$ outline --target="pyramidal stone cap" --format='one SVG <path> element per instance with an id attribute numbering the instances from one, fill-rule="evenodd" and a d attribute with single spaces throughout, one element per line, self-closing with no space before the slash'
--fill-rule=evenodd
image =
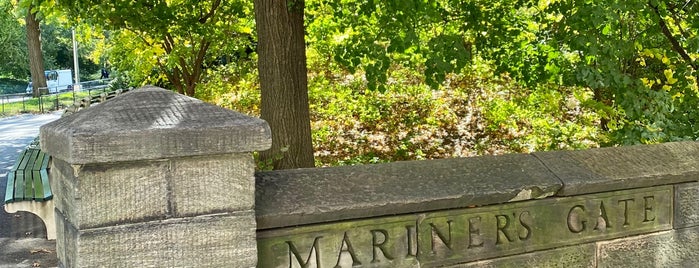
<path id="1" fill-rule="evenodd" d="M 203 102 L 199 100 L 157 87 L 147 86 L 122 95 L 98 105 L 88 108 L 45 125 L 40 128 L 41 149 L 53 156 L 72 164 L 102 163 L 143 160 L 248 152 L 268 149 L 271 145 L 271 134 L 269 126 L 265 121 Z"/>

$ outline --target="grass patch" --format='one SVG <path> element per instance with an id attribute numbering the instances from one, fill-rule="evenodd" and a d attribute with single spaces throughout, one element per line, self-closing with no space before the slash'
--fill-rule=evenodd
<path id="1" fill-rule="evenodd" d="M 37 98 L 29 97 L 21 98 L 17 101 L 10 102 L 5 98 L 1 98 L 0 109 L 0 116 L 5 117 L 25 113 L 40 113 L 53 111 L 64 108 L 71 105 L 76 101 L 88 96 L 90 94 L 85 91 L 79 92 L 67 92 L 58 94 L 46 95 Z M 93 92 L 97 94 L 102 92 Z"/>

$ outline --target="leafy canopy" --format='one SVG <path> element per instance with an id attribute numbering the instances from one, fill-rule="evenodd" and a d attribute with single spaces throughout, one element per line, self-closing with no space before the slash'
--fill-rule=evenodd
<path id="1" fill-rule="evenodd" d="M 569 0 L 438 0 L 386 1 L 364 0 L 334 0 L 330 1 L 310 1 L 310 17 L 322 21 L 309 23 L 311 40 L 319 43 L 318 51 L 332 57 L 351 72 L 363 71 L 369 87 L 383 91 L 391 69 L 400 66 L 421 70 L 426 83 L 433 88 L 441 87 L 450 73 L 466 72 L 479 62 L 485 62 L 494 67 L 495 75 L 507 76 L 528 87 L 549 84 L 587 87 L 594 91 L 596 104 L 605 117 L 604 127 L 614 131 L 614 140 L 623 143 L 647 143 L 699 137 L 697 106 L 697 79 L 699 48 L 699 5 L 696 1 L 598 0 L 577 1 Z"/>
<path id="2" fill-rule="evenodd" d="M 155 83 L 176 88 L 182 93 L 194 96 L 194 91 L 203 74 L 203 67 L 210 66 L 217 56 L 226 54 L 238 48 L 241 43 L 249 42 L 249 37 L 252 30 L 252 4 L 247 1 L 227 1 L 215 0 L 203 1 L 185 0 L 163 1 L 110 1 L 76 0 L 61 2 L 63 6 L 69 10 L 72 17 L 98 27 L 102 27 L 113 32 L 111 47 L 107 49 L 111 55 L 110 60 L 115 67 L 131 75 L 134 80 Z"/>
<path id="3" fill-rule="evenodd" d="M 3 64 L 0 67 L 0 76 L 20 78 L 25 78 L 29 72 L 29 68 L 27 60 L 26 41 L 26 35 L 24 31 L 24 27 L 20 24 L 19 19 L 15 16 L 14 7 L 9 1 L 4 0 L 0 2 L 0 45 L 0 56 L 3 60 Z"/>

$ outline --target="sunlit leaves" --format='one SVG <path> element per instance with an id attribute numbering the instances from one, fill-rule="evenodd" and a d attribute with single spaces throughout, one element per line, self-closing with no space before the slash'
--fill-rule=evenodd
<path id="1" fill-rule="evenodd" d="M 27 59 L 26 42 L 26 35 L 23 27 L 15 16 L 13 6 L 7 1 L 1 1 L 0 6 L 0 56 L 3 60 L 3 64 L 0 65 L 0 76 L 8 76 L 25 79 L 29 72 L 29 67 Z"/>
<path id="2" fill-rule="evenodd" d="M 185 0 L 171 1 L 112 1 L 74 0 L 62 2 L 63 7 L 71 11 L 72 17 L 114 32 L 118 39 L 107 51 L 112 51 L 111 62 L 118 68 L 129 73 L 135 81 L 151 82 L 155 81 L 162 85 L 167 85 L 189 95 L 194 95 L 194 90 L 208 67 L 220 57 L 229 56 L 240 51 L 242 46 L 251 44 L 254 24 L 251 1 L 224 1 L 220 0 L 198 1 Z M 132 38 L 127 40 L 124 36 Z"/>
<path id="3" fill-rule="evenodd" d="M 505 75 L 529 87 L 550 83 L 566 86 L 588 87 L 597 92 L 594 99 L 617 113 L 599 112 L 610 116 L 605 118 L 621 142 L 654 142 L 682 137 L 698 137 L 699 129 L 694 123 L 699 117 L 688 104 L 697 104 L 696 84 L 699 65 L 699 5 L 693 1 L 599 0 L 581 1 L 563 0 L 497 1 L 481 0 L 463 1 L 449 0 L 427 1 L 407 1 L 335 0 L 318 2 L 310 7 L 325 6 L 325 11 L 331 10 L 336 22 L 325 28 L 324 35 L 338 37 L 320 40 L 338 63 L 352 72 L 363 71 L 371 88 L 380 88 L 388 76 L 380 75 L 389 71 L 385 61 L 422 71 L 426 83 L 433 88 L 440 87 L 449 73 L 459 73 L 475 64 L 474 60 L 487 62 L 495 67 L 495 75 Z"/>
<path id="4" fill-rule="evenodd" d="M 445 80 L 446 74 L 458 72 L 467 65 L 467 64 L 471 59 L 471 45 L 465 41 L 463 37 L 458 35 L 441 35 L 431 39 L 428 43 L 428 48 L 432 53 L 425 63 L 426 68 L 425 71 L 426 80 L 427 84 L 436 89 L 440 83 Z"/>

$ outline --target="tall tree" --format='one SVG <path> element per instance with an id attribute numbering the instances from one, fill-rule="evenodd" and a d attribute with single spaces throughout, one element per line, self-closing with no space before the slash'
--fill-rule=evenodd
<path id="1" fill-rule="evenodd" d="M 135 64 L 154 63 L 150 68 L 141 65 L 139 69 L 149 73 L 156 69 L 166 77 L 170 85 L 180 93 L 193 96 L 206 66 L 218 53 L 211 50 L 221 50 L 229 43 L 234 43 L 236 39 L 247 38 L 250 29 L 244 25 L 250 4 L 243 1 L 226 1 L 218 0 L 198 1 L 194 0 L 172 1 L 136 1 L 120 0 L 107 2 L 90 0 L 72 0 L 60 2 L 75 20 L 85 20 L 97 27 L 104 27 L 115 32 L 116 38 L 123 41 L 129 47 L 118 47 L 119 52 L 132 57 L 122 58 L 123 63 L 113 62 L 116 66 L 133 67 L 136 59 L 144 61 Z"/>
<path id="2" fill-rule="evenodd" d="M 44 74 L 44 66 L 41 43 L 41 37 L 40 20 L 38 16 L 39 11 L 38 7 L 32 2 L 30 2 L 25 17 L 28 52 L 30 69 L 33 88 L 32 96 L 37 97 L 41 94 L 40 90 L 47 88 L 46 78 Z"/>
<path id="3" fill-rule="evenodd" d="M 311 137 L 307 82 L 307 73 L 304 34 L 304 0 L 298 0 L 283 1 L 277 0 L 254 0 L 254 6 L 258 37 L 258 65 L 261 88 L 261 115 L 270 125 L 272 132 L 272 146 L 270 150 L 261 153 L 261 160 L 272 162 L 274 169 L 283 169 L 309 167 L 314 167 L 313 149 Z"/>
<path id="4" fill-rule="evenodd" d="M 73 64 L 64 64 L 73 61 L 62 55 L 67 55 L 69 50 L 65 45 L 65 38 L 58 34 L 66 31 L 63 27 L 66 23 L 64 15 L 60 10 L 56 8 L 56 2 L 43 0 L 17 0 L 12 2 L 16 12 L 24 17 L 26 33 L 27 54 L 29 61 L 29 67 L 33 89 L 33 94 L 35 97 L 48 91 L 46 88 L 47 84 L 44 72 L 48 65 L 49 68 L 61 67 L 65 68 Z M 46 26 L 48 26 L 49 34 L 48 38 L 43 38 L 42 33 Z"/>
<path id="5" fill-rule="evenodd" d="M 0 56 L 3 60 L 3 64 L 0 65 L 0 76 L 7 76 L 22 80 L 26 78 L 29 73 L 29 65 L 27 61 L 27 53 L 26 34 L 24 28 L 18 20 L 15 14 L 13 5 L 8 1 L 2 1 L 0 4 L 0 45 Z"/>

